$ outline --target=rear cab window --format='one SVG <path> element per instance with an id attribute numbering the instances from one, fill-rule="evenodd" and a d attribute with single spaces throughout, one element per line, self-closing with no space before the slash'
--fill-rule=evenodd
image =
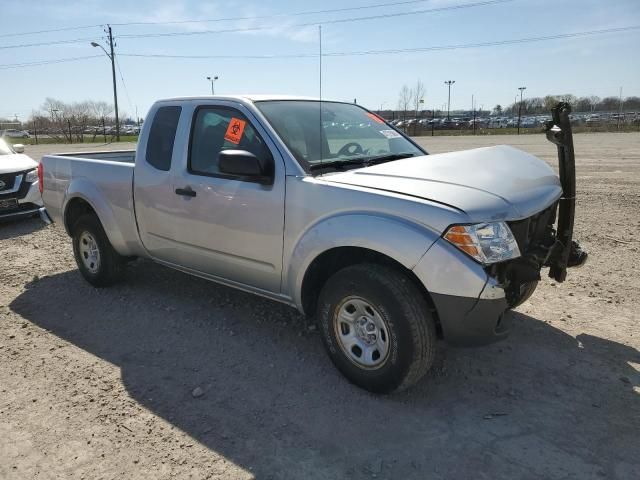
<path id="1" fill-rule="evenodd" d="M 146 162 L 158 170 L 169 171 L 171 167 L 171 162 L 177 128 L 182 108 L 179 106 L 166 106 L 158 108 L 155 113 L 147 142 L 146 155 Z"/>

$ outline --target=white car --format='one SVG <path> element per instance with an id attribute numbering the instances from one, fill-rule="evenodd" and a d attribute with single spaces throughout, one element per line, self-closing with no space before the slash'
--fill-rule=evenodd
<path id="1" fill-rule="evenodd" d="M 41 195 L 40 187 L 41 183 L 38 174 L 38 163 L 24 153 L 24 146 L 20 144 L 12 146 L 0 137 L 0 221 L 15 218 L 40 214 L 42 218 L 46 218 Z"/>
<path id="2" fill-rule="evenodd" d="M 24 130 L 8 129 L 0 132 L 0 137 L 21 138 L 30 138 L 30 133 Z"/>

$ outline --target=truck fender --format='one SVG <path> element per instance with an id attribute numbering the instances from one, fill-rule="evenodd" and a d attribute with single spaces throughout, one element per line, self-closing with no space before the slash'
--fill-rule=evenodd
<path id="1" fill-rule="evenodd" d="M 331 249 L 341 247 L 358 247 L 371 250 L 389 257 L 411 270 L 440 235 L 427 227 L 399 218 L 376 213 L 348 213 L 322 219 L 307 229 L 297 241 L 291 255 L 284 284 L 287 289 L 285 293 L 289 295 L 299 310 L 303 312 L 302 299 L 302 284 L 308 268 L 319 255 Z"/>
<path id="2" fill-rule="evenodd" d="M 129 255 L 131 254 L 123 235 L 118 226 L 112 206 L 103 199 L 107 198 L 100 191 L 97 185 L 86 178 L 74 178 L 70 183 L 65 194 L 62 211 L 64 220 L 66 225 L 67 208 L 75 198 L 79 198 L 87 202 L 95 212 L 98 217 L 111 244 L 116 251 L 122 255 Z M 68 230 L 72 229 L 72 225 L 68 225 Z M 131 206 L 131 213 L 133 216 L 133 206 Z M 70 235 L 73 233 L 68 231 Z"/>

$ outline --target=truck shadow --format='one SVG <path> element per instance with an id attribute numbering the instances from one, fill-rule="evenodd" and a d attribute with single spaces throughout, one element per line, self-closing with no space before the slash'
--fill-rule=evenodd
<path id="1" fill-rule="evenodd" d="M 547 323 L 516 312 L 514 334 L 502 343 L 476 349 L 441 348 L 433 371 L 413 390 L 388 396 L 373 396 L 345 382 L 323 352 L 320 338 L 293 309 L 146 262 L 135 262 L 125 283 L 107 290 L 94 290 L 74 270 L 31 282 L 9 308 L 27 320 L 120 368 L 123 385 L 133 400 L 259 478 L 427 478 L 470 478 L 491 467 L 494 478 L 560 478 L 571 474 L 580 479 L 629 472 L 640 467 L 637 434 L 640 427 L 639 375 L 629 362 L 640 363 L 640 352 L 626 345 L 584 334 L 574 338 Z M 199 386 L 205 394 L 195 399 L 191 394 Z"/>
<path id="2" fill-rule="evenodd" d="M 11 220 L 0 221 L 0 240 L 4 240 L 30 234 L 47 226 L 37 215 L 30 218 L 23 218 Z"/>

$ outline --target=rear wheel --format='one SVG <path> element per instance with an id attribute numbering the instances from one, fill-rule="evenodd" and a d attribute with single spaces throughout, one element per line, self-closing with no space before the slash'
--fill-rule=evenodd
<path id="1" fill-rule="evenodd" d="M 125 259 L 116 252 L 110 243 L 98 218 L 92 214 L 87 214 L 80 217 L 75 223 L 72 236 L 74 255 L 79 271 L 87 281 L 96 287 L 103 287 L 111 285 L 120 280 L 123 276 Z"/>
<path id="2" fill-rule="evenodd" d="M 433 361 L 436 336 L 434 322 L 423 294 L 406 275 L 392 268 L 373 264 L 360 264 L 340 270 L 327 281 L 320 295 L 318 305 L 318 319 L 322 332 L 323 341 L 331 359 L 344 376 L 354 384 L 375 393 L 387 393 L 409 387 L 418 381 L 429 369 Z"/>

